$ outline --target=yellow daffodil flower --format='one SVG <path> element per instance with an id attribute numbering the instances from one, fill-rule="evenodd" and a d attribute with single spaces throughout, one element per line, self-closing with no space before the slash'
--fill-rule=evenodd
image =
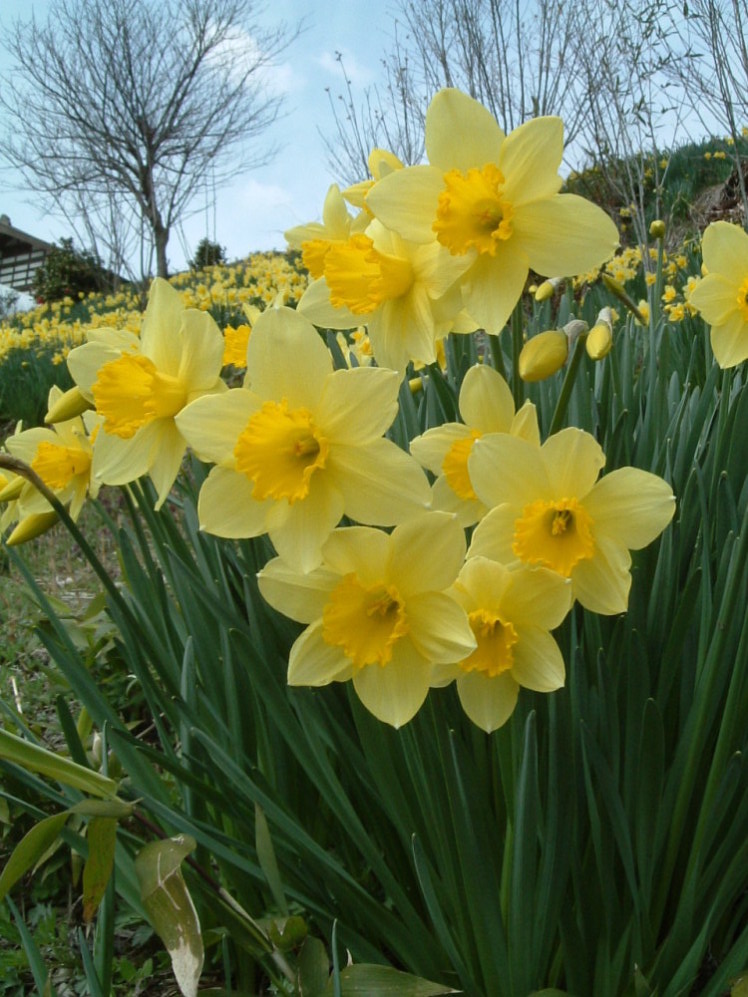
<path id="1" fill-rule="evenodd" d="M 70 352 L 67 365 L 82 394 L 93 401 L 103 421 L 95 442 L 93 468 L 95 477 L 106 484 L 126 484 L 148 473 L 157 489 L 157 508 L 165 501 L 177 475 L 186 449 L 186 442 L 176 426 L 175 417 L 187 404 L 201 396 L 227 390 L 220 378 L 224 346 L 223 338 L 212 317 L 203 311 L 184 308 L 180 294 L 163 279 L 157 278 L 152 283 L 140 338 L 126 332 L 100 331 L 91 335 L 88 343 Z"/>
<path id="2" fill-rule="evenodd" d="M 512 435 L 493 435 L 476 442 L 468 462 L 470 477 L 478 497 L 491 509 L 475 529 L 469 556 L 483 555 L 507 564 L 516 561 L 546 567 L 571 580 L 573 597 L 589 610 L 606 615 L 625 612 L 631 583 L 629 551 L 649 545 L 665 528 L 674 514 L 675 501 L 668 483 L 651 473 L 630 467 L 618 469 L 597 480 L 606 458 L 592 435 L 574 428 L 554 434 L 539 448 Z"/>
<path id="3" fill-rule="evenodd" d="M 328 189 L 323 208 L 323 223 L 313 222 L 292 228 L 283 233 L 291 249 L 301 249 L 303 263 L 313 278 L 318 279 L 323 273 L 326 256 L 332 246 L 346 242 L 352 234 L 363 230 L 372 218 L 365 212 L 360 212 L 357 218 L 351 215 L 338 186 L 334 184 Z"/>
<path id="4" fill-rule="evenodd" d="M 366 322 L 374 357 L 379 365 L 404 373 L 409 360 L 426 364 L 436 362 L 438 340 L 451 330 L 463 305 L 457 281 L 471 261 L 453 256 L 433 239 L 428 244 L 408 242 L 374 220 L 363 234 L 354 235 L 346 242 L 332 246 L 325 257 L 323 278 L 311 284 L 299 302 L 299 311 L 317 326 L 335 329 L 349 329 Z"/>
<path id="5" fill-rule="evenodd" d="M 6 440 L 6 447 L 10 454 L 30 465 L 63 505 L 68 505 L 71 518 L 77 519 L 87 496 L 95 497 L 100 487 L 92 475 L 93 448 L 89 436 L 97 421 L 93 413 L 86 413 L 84 418 L 77 417 L 56 423 L 53 427 L 37 427 L 15 433 Z M 42 494 L 29 482 L 25 482 L 18 496 L 17 518 L 49 514 L 50 506 Z M 63 398 L 63 392 L 54 386 L 49 392 L 48 405 L 51 409 Z"/>
<path id="6" fill-rule="evenodd" d="M 343 515 L 367 524 L 390 526 L 429 506 L 428 480 L 413 458 L 382 436 L 397 414 L 399 378 L 394 372 L 372 367 L 333 371 L 332 358 L 315 328 L 301 315 L 292 309 L 270 309 L 258 318 L 248 344 L 248 371 L 245 387 L 233 389 L 223 395 L 198 399 L 177 416 L 178 428 L 201 459 L 216 463 L 200 491 L 198 509 L 201 527 L 223 537 L 249 537 L 268 533 L 279 554 L 301 570 L 310 570 L 319 563 L 322 545 Z"/>
<path id="7" fill-rule="evenodd" d="M 456 514 L 461 525 L 468 526 L 478 522 L 487 511 L 473 489 L 468 472 L 468 459 L 475 441 L 489 433 L 509 433 L 522 437 L 538 447 L 540 443 L 536 409 L 532 403 L 526 402 L 516 414 L 510 389 L 499 373 L 490 367 L 480 364 L 467 371 L 461 387 L 459 398 L 459 410 L 463 423 L 447 423 L 429 430 L 411 441 L 411 452 L 416 459 L 436 476 L 433 488 L 433 507 Z"/>
<path id="8" fill-rule="evenodd" d="M 489 110 L 456 89 L 444 89 L 433 98 L 426 117 L 426 147 L 429 164 L 397 170 L 380 180 L 367 195 L 367 205 L 382 223 L 413 242 L 430 242 L 434 237 L 454 255 L 466 257 L 471 263 L 462 280 L 465 310 L 489 332 L 500 332 L 521 294 L 530 268 L 542 275 L 571 276 L 600 264 L 614 253 L 618 240 L 615 224 L 601 209 L 577 195 L 558 193 L 563 182 L 558 174 L 563 151 L 563 124 L 557 117 L 542 117 L 528 121 L 506 137 Z"/>
<path id="9" fill-rule="evenodd" d="M 565 669 L 562 655 L 550 631 L 561 623 L 571 607 L 571 586 L 568 580 L 550 570 L 519 565 L 511 569 L 497 562 L 478 556 L 468 559 L 450 591 L 467 612 L 477 646 L 470 655 L 451 666 L 436 666 L 434 676 L 446 682 L 456 677 L 457 692 L 462 706 L 471 721 L 488 733 L 503 725 L 515 709 L 520 686 L 539 692 L 551 692 L 564 685 Z"/>
<path id="10" fill-rule="evenodd" d="M 711 328 L 710 337 L 713 353 L 720 367 L 726 368 L 735 366 L 748 358 L 748 235 L 740 226 L 720 221 L 709 225 L 704 233 L 702 243 L 703 258 L 707 273 L 689 293 L 688 303 L 697 309 Z"/>
<path id="11" fill-rule="evenodd" d="M 399 728 L 410 720 L 424 702 L 431 684 L 433 665 L 462 659 L 473 651 L 476 643 L 465 611 L 445 590 L 454 582 L 463 561 L 465 546 L 464 532 L 452 515 L 431 511 L 395 528 L 391 534 L 367 527 L 342 528 L 333 532 L 324 546 L 322 566 L 309 574 L 300 574 L 278 559 L 271 561 L 258 575 L 260 592 L 275 609 L 308 626 L 293 645 L 289 659 L 288 684 L 314 687 L 352 679 L 355 691 L 366 708 L 382 721 Z"/>

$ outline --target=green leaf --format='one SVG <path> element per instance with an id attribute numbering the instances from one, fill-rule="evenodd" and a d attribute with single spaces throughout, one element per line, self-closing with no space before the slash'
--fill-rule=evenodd
<path id="1" fill-rule="evenodd" d="M 257 802 L 255 808 L 255 824 L 256 848 L 258 860 L 272 893 L 274 901 L 280 912 L 287 917 L 289 913 L 282 882 L 268 824 L 263 810 Z"/>
<path id="2" fill-rule="evenodd" d="M 89 851 L 83 872 L 83 915 L 86 922 L 90 921 L 98 908 L 103 897 L 113 869 L 117 827 L 117 820 L 112 817 L 95 817 L 89 822 L 87 835 Z"/>
<path id="3" fill-rule="evenodd" d="M 204 950 L 198 916 L 181 872 L 181 862 L 196 846 L 195 840 L 185 834 L 172 838 L 149 843 L 136 855 L 135 866 L 141 889 L 141 898 L 152 925 L 164 944 L 171 958 L 174 975 L 184 997 L 196 997 L 204 959 Z"/>
<path id="4" fill-rule="evenodd" d="M 55 997 L 56 992 L 52 986 L 51 978 L 40 952 L 31 933 L 26 925 L 22 916 L 10 897 L 6 897 L 6 901 L 13 915 L 30 968 L 39 994 L 43 997 Z"/>
<path id="5" fill-rule="evenodd" d="M 8 893 L 20 878 L 38 861 L 57 839 L 69 816 L 69 812 L 65 811 L 44 819 L 34 826 L 22 839 L 13 851 L 0 876 L 0 900 L 4 899 Z"/>
<path id="6" fill-rule="evenodd" d="M 355 964 L 346 967 L 340 973 L 343 997 L 354 995 L 364 995 L 382 997 L 393 995 L 400 997 L 433 997 L 437 995 L 452 994 L 462 992 L 385 966 L 362 964 Z M 325 993 L 332 994 L 332 981 L 329 980 Z"/>
<path id="7" fill-rule="evenodd" d="M 70 812 L 93 818 L 108 818 L 119 819 L 131 816 L 135 808 L 135 804 L 116 799 L 108 800 L 91 799 L 81 801 L 70 808 Z"/>
<path id="8" fill-rule="evenodd" d="M 318 939 L 307 936 L 299 952 L 297 965 L 298 969 L 298 990 L 300 997 L 320 997 L 324 992 L 329 979 L 330 971 L 329 959 L 324 944 Z"/>
<path id="9" fill-rule="evenodd" d="M 6 731 L 0 729 L 0 758 L 13 762 L 29 770 L 40 773 L 54 779 L 63 784 L 98 797 L 114 797 L 118 785 L 112 780 L 51 751 L 33 744 Z"/>

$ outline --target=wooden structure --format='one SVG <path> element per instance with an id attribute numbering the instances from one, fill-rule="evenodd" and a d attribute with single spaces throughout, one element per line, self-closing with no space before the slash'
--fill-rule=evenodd
<path id="1" fill-rule="evenodd" d="M 31 291 L 34 274 L 51 248 L 51 244 L 12 227 L 8 215 L 0 215 L 0 285 L 6 285 L 21 293 Z"/>

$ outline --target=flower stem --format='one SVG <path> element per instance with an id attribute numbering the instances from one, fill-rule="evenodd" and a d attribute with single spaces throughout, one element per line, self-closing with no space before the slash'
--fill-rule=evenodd
<path id="1" fill-rule="evenodd" d="M 560 429 L 564 419 L 584 350 L 586 334 L 581 334 L 576 340 L 572 357 L 569 363 L 552 418 L 549 430 L 549 435 L 556 433 Z"/>

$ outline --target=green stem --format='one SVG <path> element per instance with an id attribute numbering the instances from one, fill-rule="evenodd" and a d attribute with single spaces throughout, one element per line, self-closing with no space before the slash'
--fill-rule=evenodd
<path id="1" fill-rule="evenodd" d="M 742 570 L 748 557 L 748 512 L 747 508 L 736 543 L 737 549 L 733 554 L 725 584 L 726 596 L 723 600 L 713 640 L 701 673 L 703 686 L 697 689 L 697 712 L 692 725 L 684 732 L 686 737 L 690 735 L 688 755 L 683 770 L 685 777 L 681 780 L 670 824 L 670 834 L 659 880 L 660 890 L 653 913 L 653 928 L 657 932 L 664 911 L 671 879 L 682 840 L 687 811 L 693 794 L 695 774 L 698 770 L 697 759 L 704 749 L 703 737 L 707 727 L 707 715 L 713 701 L 712 691 L 720 671 L 719 665 L 724 659 L 724 645 L 730 631 L 726 623 L 738 612 L 737 601 L 740 589 L 738 572 Z"/>
<path id="2" fill-rule="evenodd" d="M 554 411 L 549 430 L 549 435 L 553 435 L 560 429 L 564 419 L 584 349 L 586 334 L 582 334 L 577 338 L 571 360 L 568 366 L 559 397 Z"/>
<path id="3" fill-rule="evenodd" d="M 503 378 L 507 382 L 507 377 L 503 354 L 500 343 L 500 336 L 493 334 L 486 334 L 490 348 L 492 362 L 493 366 Z"/>
<path id="4" fill-rule="evenodd" d="M 522 298 L 520 298 L 512 314 L 511 322 L 512 338 L 512 390 L 516 411 L 520 408 L 524 399 L 524 384 L 519 374 L 519 356 L 523 346 L 524 319 Z"/>

